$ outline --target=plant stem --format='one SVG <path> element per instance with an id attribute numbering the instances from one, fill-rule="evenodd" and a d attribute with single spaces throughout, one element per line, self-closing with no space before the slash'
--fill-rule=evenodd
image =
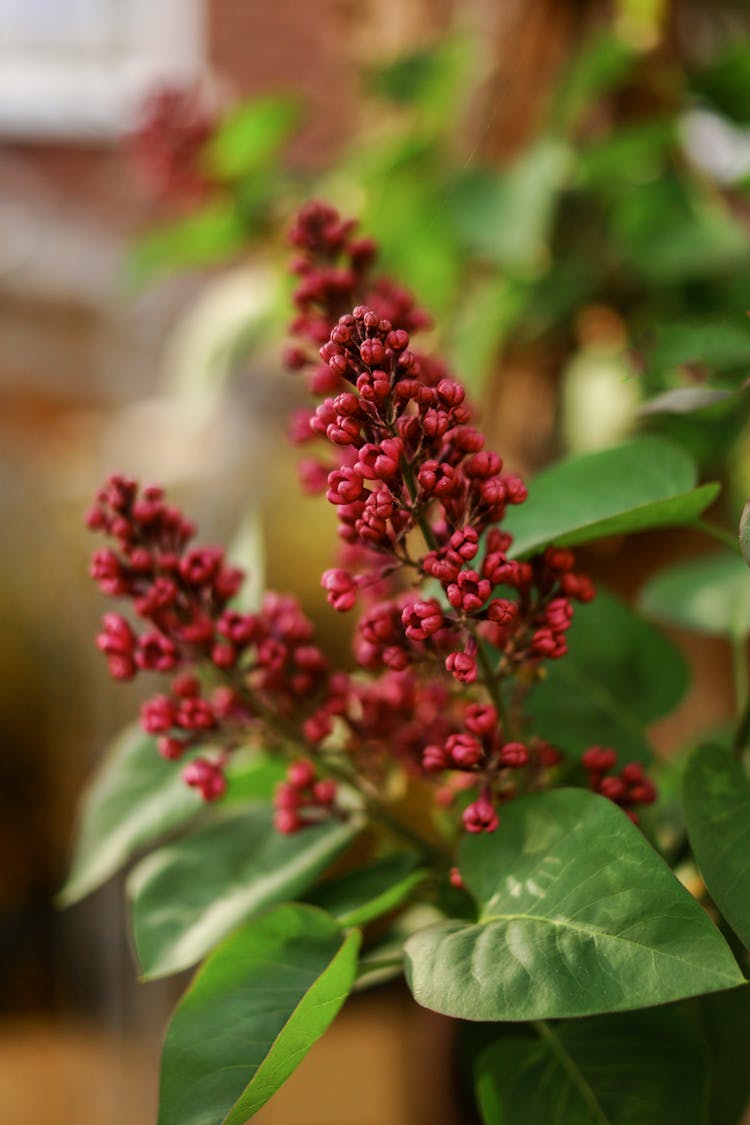
<path id="1" fill-rule="evenodd" d="M 748 691 L 748 677 L 747 642 L 745 636 L 733 636 L 731 642 L 735 701 L 738 718 L 738 722 L 733 742 L 733 749 L 737 752 L 741 752 L 747 741 L 747 737 L 750 730 L 750 695 Z"/>
<path id="2" fill-rule="evenodd" d="M 565 1049 L 559 1038 L 545 1021 L 533 1021 L 534 1028 L 549 1050 L 553 1054 L 580 1095 L 591 1115 L 592 1119 L 600 1125 L 612 1125 L 602 1109 L 595 1095 L 578 1067 Z"/>
<path id="3" fill-rule="evenodd" d="M 696 519 L 692 524 L 692 526 L 718 541 L 722 543 L 735 553 L 741 554 L 741 550 L 738 537 L 735 535 L 716 525 L 701 519 Z"/>
<path id="4" fill-rule="evenodd" d="M 483 680 L 502 725 L 507 734 L 507 716 L 504 701 L 485 649 L 480 640 L 477 644 L 477 658 L 481 671 Z"/>

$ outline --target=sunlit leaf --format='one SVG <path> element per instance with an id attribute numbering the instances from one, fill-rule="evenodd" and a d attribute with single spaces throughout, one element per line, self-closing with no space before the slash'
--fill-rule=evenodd
<path id="1" fill-rule="evenodd" d="M 407 980 L 415 999 L 423 1006 L 456 1018 L 481 1021 L 523 1021 L 597 1014 L 651 1006 L 739 985 L 744 979 L 721 933 L 620 809 L 600 796 L 581 790 L 555 790 L 510 802 L 502 808 L 498 831 L 465 838 L 459 850 L 459 867 L 465 883 L 479 905 L 476 923 L 451 918 L 420 931 L 408 940 L 404 949 Z"/>

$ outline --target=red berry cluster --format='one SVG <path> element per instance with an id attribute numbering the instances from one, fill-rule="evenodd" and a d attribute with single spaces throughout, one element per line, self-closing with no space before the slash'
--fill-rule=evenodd
<path id="1" fill-rule="evenodd" d="M 632 810 L 634 806 L 651 804 L 658 798 L 655 786 L 645 774 L 642 765 L 637 762 L 629 762 L 621 768 L 619 775 L 611 773 L 617 763 L 617 755 L 614 749 L 597 746 L 588 749 L 583 753 L 581 761 L 589 776 L 589 787 L 622 807 L 633 822 L 637 822 L 637 814 Z"/>
<path id="2" fill-rule="evenodd" d="M 288 767 L 286 775 L 286 780 L 277 787 L 274 799 L 275 814 L 274 821 L 277 830 L 283 834 L 292 834 L 304 827 L 319 822 L 321 814 L 328 815 L 334 806 L 337 793 L 336 783 L 330 779 L 320 779 L 317 774 L 316 765 L 309 759 L 300 759 Z"/>
<path id="3" fill-rule="evenodd" d="M 200 203 L 215 186 L 204 164 L 205 147 L 217 127 L 214 117 L 207 111 L 196 88 L 165 86 L 153 92 L 143 106 L 138 124 L 130 138 L 130 150 L 134 163 L 155 196 L 172 202 L 193 205 Z"/>
<path id="4" fill-rule="evenodd" d="M 573 553 L 553 547 L 523 562 L 510 556 L 511 538 L 500 526 L 508 506 L 525 502 L 527 492 L 520 478 L 506 471 L 473 422 L 463 389 L 440 362 L 411 350 L 409 334 L 427 322 L 408 293 L 369 276 L 377 249 L 325 204 L 311 204 L 302 211 L 291 237 L 299 249 L 296 332 L 302 343 L 287 356 L 292 367 L 310 370 L 312 389 L 329 396 L 295 426 L 299 436 L 325 439 L 335 459 L 324 469 L 307 467 L 308 477 L 322 478 L 337 516 L 345 557 L 322 577 L 330 605 L 343 612 L 365 600 L 355 637 L 355 659 L 371 676 L 330 672 L 308 622 L 293 599 L 269 592 L 257 613 L 241 613 L 230 605 L 243 580 L 217 547 L 190 547 L 195 528 L 154 489 L 114 476 L 99 494 L 88 525 L 114 538 L 116 547 L 95 552 L 91 572 L 105 594 L 128 598 L 147 627 L 140 633 L 120 614 L 106 614 L 98 643 L 117 679 L 130 679 L 140 669 L 170 674 L 170 688 L 143 704 L 142 723 L 166 758 L 179 759 L 188 747 L 211 742 L 214 755 L 191 760 L 184 778 L 210 801 L 224 793 L 227 757 L 252 731 L 262 732 L 264 745 L 288 755 L 291 746 L 304 747 L 306 756 L 292 765 L 275 798 L 276 824 L 281 832 L 292 833 L 326 815 L 344 815 L 336 806 L 336 778 L 364 791 L 369 802 L 385 789 L 395 761 L 409 774 L 436 780 L 435 801 L 445 809 L 464 791 L 462 823 L 469 833 L 495 830 L 499 806 L 522 790 L 543 788 L 561 754 L 529 731 L 522 705 L 543 661 L 564 656 L 573 600 L 587 601 L 595 595 L 590 579 L 576 572 Z M 654 800 L 654 790 L 639 766 L 627 765 L 614 777 L 615 752 L 593 747 L 583 756 L 592 787 L 627 808 Z"/>
<path id="5" fill-rule="evenodd" d="M 220 796 L 225 786 L 223 771 L 228 748 L 243 740 L 248 727 L 268 711 L 281 718 L 310 710 L 327 686 L 328 665 L 319 647 L 313 643 L 313 628 L 293 598 L 268 593 L 258 613 L 242 613 L 228 606 L 243 582 L 242 572 L 228 565 L 221 548 L 188 546 L 195 532 L 179 511 L 166 503 L 161 488 L 143 487 L 121 476 L 111 477 L 87 517 L 88 526 L 113 538 L 117 547 L 95 551 L 90 572 L 105 594 L 130 599 L 136 616 L 148 624 L 140 634 L 124 616 L 106 613 L 97 642 L 115 679 L 129 680 L 140 670 L 174 674 L 169 691 L 152 697 L 142 706 L 141 721 L 145 731 L 158 736 L 157 745 L 164 758 L 177 760 L 187 748 L 210 739 L 222 748 L 215 760 L 195 759 L 185 769 L 185 780 L 210 800 Z"/>

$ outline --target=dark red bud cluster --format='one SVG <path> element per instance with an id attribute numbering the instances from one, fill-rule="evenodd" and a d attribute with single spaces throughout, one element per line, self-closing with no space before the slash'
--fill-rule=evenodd
<path id="1" fill-rule="evenodd" d="M 285 781 L 278 785 L 274 799 L 275 814 L 274 823 L 278 831 L 287 835 L 294 834 L 302 828 L 318 822 L 325 816 L 329 816 L 334 808 L 337 792 L 336 783 L 330 779 L 318 779 L 315 764 L 309 759 L 300 759 L 288 767 Z"/>
<path id="2" fill-rule="evenodd" d="M 179 204 L 194 206 L 202 202 L 218 186 L 207 170 L 205 159 L 206 146 L 216 128 L 215 118 L 207 109 L 196 87 L 173 87 L 165 86 L 152 93 L 143 105 L 137 127 L 131 135 L 129 146 L 132 160 L 151 192 L 159 198 Z"/>
<path id="3" fill-rule="evenodd" d="M 621 806 L 632 821 L 637 822 L 637 815 L 634 810 L 635 806 L 652 804 L 657 798 L 658 794 L 651 780 L 646 776 L 643 766 L 637 762 L 630 762 L 623 766 L 618 774 L 612 773 L 617 763 L 617 754 L 610 748 L 595 746 L 586 750 L 581 757 L 581 761 L 589 776 L 589 788 Z"/>

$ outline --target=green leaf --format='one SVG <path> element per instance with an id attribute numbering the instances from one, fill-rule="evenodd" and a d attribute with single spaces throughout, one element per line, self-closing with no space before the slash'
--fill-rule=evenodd
<path id="1" fill-rule="evenodd" d="M 226 771 L 228 784 L 226 792 L 221 802 L 222 807 L 242 803 L 246 804 L 251 801 L 270 800 L 273 796 L 277 786 L 284 778 L 286 770 L 285 762 L 259 751 L 251 750 L 247 751 L 237 750 L 233 754 Z"/>
<path id="2" fill-rule="evenodd" d="M 506 1122 L 527 1125 L 704 1125 L 708 1090 L 708 1060 L 705 1044 L 680 1011 L 671 1008 L 565 1022 L 553 1028 L 541 1024 L 538 1037 L 511 1035 L 498 1039 L 482 1052 L 475 1067 L 478 1102 L 485 1125 L 499 1125 Z"/>
<path id="3" fill-rule="evenodd" d="M 592 102 L 623 81 L 632 67 L 634 58 L 634 50 L 619 37 L 605 32 L 587 41 L 585 46 L 576 56 L 559 84 L 551 111 L 553 120 L 566 130 L 573 129 L 582 114 Z"/>
<path id="4" fill-rule="evenodd" d="M 643 727 L 667 714 L 682 700 L 690 681 L 687 666 L 679 651 L 653 626 L 605 590 L 599 589 L 595 601 L 576 607 L 568 638 L 569 652 L 563 660 L 550 663 L 545 679 L 534 686 L 528 697 L 527 709 L 537 731 L 569 754 L 578 755 L 589 747 L 604 741 L 618 752 L 621 760 L 650 761 L 651 751 Z"/>
<path id="5" fill-rule="evenodd" d="M 739 527 L 739 539 L 742 556 L 746 564 L 750 567 L 750 500 L 748 500 L 743 507 Z"/>
<path id="6" fill-rule="evenodd" d="M 135 947 L 146 979 L 174 973 L 195 963 L 233 928 L 267 906 L 303 894 L 357 833 L 357 826 L 328 822 L 289 836 L 280 835 L 273 826 L 273 812 L 266 806 L 250 806 L 230 813 L 146 858 L 132 873 L 127 885 L 132 907 Z"/>
<path id="7" fill-rule="evenodd" d="M 331 1023 L 349 992 L 354 978 L 359 940 L 357 930 L 345 937 L 335 922 L 322 912 L 306 905 L 284 904 L 247 924 L 223 943 L 202 966 L 176 1010 L 165 1039 L 161 1077 L 159 1125 L 241 1125 L 268 1101 Z"/>
<path id="8" fill-rule="evenodd" d="M 698 748 L 688 761 L 684 774 L 683 791 L 687 831 L 693 853 L 709 892 L 729 924 L 745 945 L 750 949 L 750 783 L 740 761 L 727 749 L 714 745 L 706 745 Z"/>
<path id="9" fill-rule="evenodd" d="M 237 253 L 249 235 L 233 204 L 228 201 L 220 201 L 206 206 L 183 219 L 157 229 L 141 238 L 131 252 L 127 266 L 128 278 L 132 285 L 140 285 L 162 271 L 193 269 L 218 263 Z"/>
<path id="10" fill-rule="evenodd" d="M 711 1097 L 708 1118 L 709 1125 L 739 1125 L 750 1101 L 750 1070 L 746 1064 L 750 1053 L 750 989 L 740 988 L 726 992 L 702 997 L 699 1002 L 702 1028 L 710 1049 L 712 1068 Z"/>
<path id="11" fill-rule="evenodd" d="M 255 100 L 239 107 L 227 116 L 208 145 L 206 156 L 210 169 L 221 178 L 229 180 L 248 175 L 265 167 L 276 158 L 280 149 L 289 138 L 300 118 L 300 107 L 295 98 L 272 96 Z"/>
<path id="12" fill-rule="evenodd" d="M 465 884 L 480 905 L 478 922 L 448 919 L 418 932 L 405 945 L 406 974 L 413 996 L 423 1006 L 456 1018 L 481 1021 L 523 1021 L 595 1014 L 646 1007 L 738 985 L 744 980 L 720 932 L 621 810 L 602 797 L 580 790 L 558 790 L 519 799 L 505 805 L 497 832 L 463 839 L 458 862 Z"/>
<path id="13" fill-rule="evenodd" d="M 640 417 L 656 414 L 687 414 L 704 409 L 730 398 L 736 397 L 736 392 L 721 388 L 714 388 L 706 386 L 686 387 L 673 388 L 655 396 L 646 402 L 638 409 L 637 413 Z"/>
<path id="14" fill-rule="evenodd" d="M 687 452 L 655 437 L 642 437 L 613 448 L 587 454 L 558 463 L 543 471 L 530 483 L 528 501 L 508 511 L 504 527 L 515 536 L 510 554 L 517 558 L 538 552 L 551 543 L 571 546 L 607 536 L 691 522 L 709 505 L 719 491 L 719 484 L 707 484 L 695 489 L 695 467 Z"/>
<path id="15" fill-rule="evenodd" d="M 742 558 L 728 551 L 719 551 L 708 556 L 687 561 L 661 571 L 643 589 L 639 597 L 640 608 L 646 613 L 663 622 L 702 633 L 741 638 L 750 634 L 750 574 Z"/>
<path id="16" fill-rule="evenodd" d="M 568 147 L 558 139 L 542 136 L 504 174 L 480 168 L 471 170 L 455 182 L 450 202 L 453 221 L 460 236 L 472 252 L 513 272 L 537 272 L 544 263 L 557 201 L 571 174 L 572 155 Z"/>
<path id="17" fill-rule="evenodd" d="M 388 912 L 401 904 L 424 878 L 426 873 L 422 870 L 416 870 L 417 858 L 404 852 L 384 857 L 368 867 L 351 872 L 337 879 L 323 883 L 309 897 L 309 901 L 336 917 L 342 925 L 362 925 Z"/>
<path id="18" fill-rule="evenodd" d="M 705 322 L 699 323 L 683 323 L 662 326 L 659 330 L 656 345 L 647 353 L 648 367 L 653 370 L 667 370 L 686 363 L 703 362 L 716 369 L 721 370 L 744 366 L 750 363 L 750 329 L 730 321 L 726 323 Z"/>
<path id="19" fill-rule="evenodd" d="M 750 109 L 747 98 L 747 91 L 750 86 L 750 43 L 745 36 L 729 37 L 725 46 L 702 68 L 688 72 L 688 79 L 693 90 L 714 105 L 721 114 L 742 125 L 750 124 Z"/>
<path id="20" fill-rule="evenodd" d="M 61 905 L 68 905 L 81 899 L 106 881 L 139 850 L 193 817 L 203 805 L 199 794 L 185 785 L 179 767 L 159 756 L 155 741 L 137 726 L 127 727 L 113 744 L 90 785 L 82 803 L 74 855 L 69 876 L 59 896 Z"/>

